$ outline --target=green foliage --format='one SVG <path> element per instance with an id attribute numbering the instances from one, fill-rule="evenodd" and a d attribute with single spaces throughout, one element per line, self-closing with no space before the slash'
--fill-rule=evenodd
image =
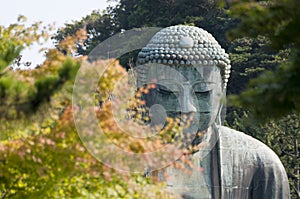
<path id="1" fill-rule="evenodd" d="M 124 30 L 129 30 L 134 28 L 147 27 L 165 27 L 173 25 L 184 24 L 195 25 L 203 28 L 212 33 L 225 48 L 229 47 L 225 37 L 225 33 L 234 23 L 226 14 L 224 9 L 217 6 L 217 1 L 197 0 L 155 0 L 150 3 L 146 0 L 122 0 L 114 7 L 107 8 L 107 12 L 100 13 L 95 11 L 81 20 L 70 24 L 66 24 L 64 29 L 59 30 L 54 38 L 58 42 L 70 35 L 74 35 L 77 29 L 84 28 L 87 32 L 87 40 L 85 40 L 83 45 L 77 45 L 77 53 L 83 55 L 87 55 L 95 46 L 111 36 Z M 123 60 L 127 58 L 121 58 L 121 64 L 126 63 L 127 69 L 129 60 L 137 56 L 134 52 L 128 61 Z"/>
<path id="2" fill-rule="evenodd" d="M 37 79 L 34 85 L 36 92 L 35 96 L 31 97 L 34 99 L 31 102 L 33 108 L 35 107 L 46 100 L 50 101 L 50 98 L 56 90 L 60 88 L 66 81 L 70 79 L 74 79 L 76 75 L 76 73 L 80 65 L 80 63 L 74 63 L 72 59 L 68 58 L 62 63 L 62 67 L 57 71 L 57 74 L 48 75 Z"/>
<path id="3" fill-rule="evenodd" d="M 103 165 L 91 155 L 83 145 L 76 131 L 72 115 L 78 111 L 78 107 L 72 107 L 71 99 L 75 78 L 82 61 L 87 57 L 74 58 L 65 55 L 56 49 L 52 49 L 47 52 L 47 58 L 44 63 L 34 70 L 7 70 L 1 74 L 0 79 L 0 162 L 0 198 L 7 198 L 137 198 L 176 198 L 163 192 L 160 187 L 164 185 L 153 183 L 151 179 L 136 175 L 122 175 L 114 170 Z M 100 80 L 99 87 L 102 93 L 108 93 L 119 74 L 118 70 L 125 70 L 118 65 L 109 74 Z M 75 44 L 79 43 L 85 34 L 81 30 L 73 37 L 67 37 L 58 45 L 61 51 L 70 54 Z M 20 54 L 9 53 L 10 63 Z M 15 48 L 22 47 L 22 39 L 19 43 L 15 44 Z M 111 123 L 106 123 L 108 128 L 116 127 Z M 0 49 L 0 54 L 7 53 L 6 49 Z M 7 37 L 0 41 L 4 43 L 11 38 Z M 105 69 L 106 63 L 101 66 Z M 2 61 L 7 65 L 8 61 Z"/>
<path id="4" fill-rule="evenodd" d="M 161 194 L 157 187 L 150 185 L 150 180 L 139 176 L 123 176 L 110 169 L 105 167 L 93 158 L 82 145 L 71 122 L 71 115 L 63 115 L 59 120 L 64 122 L 59 124 L 54 128 L 47 128 L 48 130 L 39 132 L 39 135 L 34 136 L 30 136 L 25 139 L 18 139 L 8 142 L 2 142 L 0 149 L 0 159 L 2 163 L 0 166 L 0 188 L 3 198 L 79 198 L 148 198 L 152 196 L 157 197 Z M 70 111 L 70 107 L 65 113 L 66 114 Z"/>
<path id="5" fill-rule="evenodd" d="M 279 156 L 287 171 L 290 183 L 292 198 L 300 198 L 299 151 L 300 146 L 299 141 L 299 110 L 300 66 L 299 24 L 300 25 L 299 14 L 300 2 L 297 0 L 280 0 L 276 1 L 240 1 L 232 3 L 229 11 L 232 16 L 238 18 L 240 22 L 236 28 L 229 33 L 230 38 L 235 38 L 243 36 L 249 36 L 256 39 L 259 34 L 268 40 L 267 46 L 275 53 L 271 54 L 272 59 L 262 59 L 259 65 L 254 65 L 253 70 L 263 68 L 264 72 L 257 77 L 252 79 L 248 85 L 246 90 L 239 95 L 230 96 L 229 101 L 231 104 L 248 109 L 251 120 L 247 124 L 243 118 L 249 117 L 242 111 L 234 115 L 229 122 L 234 126 L 261 140 L 272 148 Z M 247 61 L 243 55 L 236 60 Z M 260 124 L 256 124 L 257 120 L 259 123 L 268 122 L 264 125 Z M 248 71 L 252 67 L 246 67 Z M 267 52 L 258 50 L 258 52 Z M 256 54 L 257 57 L 262 54 Z"/>
<path id="6" fill-rule="evenodd" d="M 32 26 L 26 27 L 24 24 L 27 19 L 23 16 L 18 16 L 18 23 L 12 24 L 8 27 L 0 26 L 0 78 L 4 69 L 11 64 L 14 60 L 20 56 L 20 52 L 26 47 L 30 46 L 34 42 L 40 43 L 48 38 L 48 35 L 46 31 L 48 27 L 44 27 L 42 31 L 39 30 L 41 24 L 40 22 L 30 25 Z"/>
<path id="7" fill-rule="evenodd" d="M 236 105 L 241 106 L 247 107 L 251 110 L 253 110 L 254 114 L 258 116 L 263 119 L 265 117 L 279 117 L 286 114 L 290 113 L 295 110 L 299 111 L 299 99 L 300 101 L 299 88 L 300 82 L 299 77 L 300 73 L 299 68 L 300 63 L 298 59 L 300 54 L 296 58 L 297 63 L 289 63 L 281 65 L 276 71 L 270 71 L 266 72 L 256 79 L 251 80 L 250 84 L 248 89 L 241 94 L 240 97 L 234 96 L 233 95 L 232 100 L 236 101 Z"/>
<path id="8" fill-rule="evenodd" d="M 65 24 L 65 28 L 58 30 L 56 36 L 52 37 L 56 42 L 56 47 L 62 51 L 62 50 L 58 45 L 61 41 L 65 40 L 69 36 L 74 36 L 78 30 L 84 28 L 87 34 L 87 38 L 82 42 L 76 42 L 76 53 L 80 55 L 86 55 L 93 49 L 101 42 L 115 34 L 117 32 L 117 28 L 114 24 L 112 16 L 108 14 L 104 11 L 102 13 L 94 11 L 89 15 L 81 19 L 80 21 L 76 21 L 70 24 Z"/>
<path id="9" fill-rule="evenodd" d="M 245 90 L 246 86 L 250 79 L 257 77 L 261 73 L 266 70 L 274 70 L 278 64 L 282 61 L 284 54 L 279 54 L 275 51 L 271 51 L 268 47 L 269 42 L 267 38 L 260 36 L 254 38 L 244 37 L 236 39 L 232 42 L 228 50 L 230 54 L 230 58 L 232 67 L 231 75 L 228 87 L 227 94 L 238 94 L 242 91 Z"/>
<path id="10" fill-rule="evenodd" d="M 241 97 L 234 96 L 233 99 L 235 105 L 246 107 L 252 110 L 257 117 L 261 119 L 270 117 L 275 118 L 286 115 L 294 111 L 300 111 L 299 104 L 299 99 L 300 75 L 299 70 L 300 42 L 298 33 L 300 22 L 300 16 L 299 12 L 300 4 L 299 0 L 280 0 L 273 2 L 254 2 L 246 1 L 233 4 L 230 11 L 232 15 L 239 18 L 241 22 L 236 30 L 231 32 L 231 35 L 243 35 L 256 36 L 259 34 L 266 36 L 270 42 L 270 46 L 277 51 L 281 50 L 283 52 L 288 48 L 290 49 L 290 53 L 288 59 L 282 63 L 275 71 L 268 71 L 262 74 L 259 78 L 253 79 L 249 85 L 249 89 L 242 93 Z"/>
<path id="11" fill-rule="evenodd" d="M 43 67 L 37 69 L 33 72 L 29 71 L 8 71 L 6 75 L 0 78 L 0 95 L 1 101 L 0 106 L 1 112 L 0 116 L 8 118 L 15 118 L 23 114 L 33 114 L 42 103 L 50 100 L 51 96 L 69 79 L 74 79 L 76 72 L 80 66 L 80 62 L 75 62 L 69 58 L 64 61 L 56 72 L 53 71 L 51 74 L 47 74 Z M 31 77 L 28 75 L 32 73 Z"/>

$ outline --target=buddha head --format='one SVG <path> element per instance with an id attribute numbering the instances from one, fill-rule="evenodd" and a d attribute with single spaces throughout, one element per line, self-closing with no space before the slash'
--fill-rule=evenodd
<path id="1" fill-rule="evenodd" d="M 230 72 L 230 62 L 228 56 L 211 34 L 201 28 L 190 26 L 173 26 L 163 29 L 155 34 L 148 44 L 139 52 L 137 62 L 137 87 L 139 88 L 149 84 L 155 84 L 155 87 L 145 94 L 143 96 L 150 113 L 151 122 L 158 124 L 164 122 L 166 117 L 172 118 L 185 116 L 192 117 L 191 127 L 195 132 L 204 131 L 210 127 L 213 123 L 220 123 L 220 115 L 222 107 L 221 99 L 225 96 L 226 88 Z"/>

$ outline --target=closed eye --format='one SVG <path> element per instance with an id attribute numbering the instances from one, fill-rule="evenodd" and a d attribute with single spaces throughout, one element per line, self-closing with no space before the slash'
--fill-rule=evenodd
<path id="1" fill-rule="evenodd" d="M 167 89 L 157 88 L 157 91 L 164 94 L 172 94 L 173 92 L 171 90 Z"/>
<path id="2" fill-rule="evenodd" d="M 209 94 L 211 90 L 206 90 L 208 91 L 194 91 L 196 95 L 197 94 Z"/>
<path id="3" fill-rule="evenodd" d="M 196 82 L 193 86 L 194 92 L 197 93 L 205 93 L 209 92 L 214 89 L 215 85 L 214 83 L 210 82 Z"/>
<path id="4" fill-rule="evenodd" d="M 172 90 L 167 88 L 168 87 L 162 86 L 157 86 L 156 90 L 160 93 L 165 94 L 170 94 L 168 95 L 172 94 L 180 92 L 175 90 L 176 89 Z"/>

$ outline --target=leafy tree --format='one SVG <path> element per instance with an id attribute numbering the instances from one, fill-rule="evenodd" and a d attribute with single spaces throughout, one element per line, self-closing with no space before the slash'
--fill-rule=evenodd
<path id="1" fill-rule="evenodd" d="M 230 98 L 233 94 L 238 95 L 246 89 L 248 84 L 250 80 L 257 77 L 262 73 L 266 71 L 271 71 L 275 70 L 277 66 L 284 61 L 288 57 L 289 51 L 287 50 L 278 52 L 269 48 L 269 41 L 266 37 L 258 36 L 253 38 L 249 37 L 244 37 L 238 38 L 232 41 L 230 46 L 228 50 L 230 56 L 231 64 L 231 73 L 230 80 L 228 83 L 227 93 Z M 235 117 L 240 117 L 244 115 L 246 108 L 240 108 L 229 106 L 227 110 L 226 124 L 230 126 L 234 125 Z M 248 130 L 244 132 L 252 134 Z"/>
<path id="2" fill-rule="evenodd" d="M 264 71 L 269 70 L 274 70 L 287 56 L 287 52 L 282 52 L 278 53 L 269 49 L 269 40 L 265 37 L 259 36 L 254 38 L 244 37 L 238 38 L 232 41 L 228 50 L 230 54 L 230 58 L 232 67 L 231 75 L 228 87 L 227 94 L 238 94 L 246 89 L 246 86 L 250 79 L 252 79 L 256 77 Z"/>
<path id="3" fill-rule="evenodd" d="M 80 21 L 76 21 L 70 24 L 65 24 L 64 28 L 57 31 L 57 33 L 53 38 L 56 42 L 56 46 L 68 36 L 75 35 L 76 31 L 81 29 L 85 29 L 87 36 L 85 40 L 80 42 L 76 43 L 76 50 L 72 53 L 79 55 L 86 55 L 93 49 L 101 42 L 110 37 L 120 31 L 116 27 L 114 23 L 113 17 L 105 11 L 101 12 L 94 11 L 89 15 L 88 15 L 81 20 Z M 57 49 L 61 50 L 60 48 Z"/>
<path id="4" fill-rule="evenodd" d="M 176 198 L 161 191 L 160 184 L 156 185 L 151 180 L 138 175 L 122 175 L 98 162 L 87 150 L 83 145 L 77 134 L 73 119 L 73 115 L 80 109 L 71 105 L 71 96 L 76 74 L 82 62 L 86 57 L 74 58 L 70 56 L 78 43 L 85 39 L 85 31 L 79 31 L 73 37 L 68 36 L 57 45 L 61 51 L 54 49 L 48 50 L 46 61 L 34 70 L 14 71 L 7 69 L 20 54 L 22 49 L 33 42 L 38 40 L 42 37 L 36 34 L 37 26 L 27 29 L 20 25 L 15 24 L 6 28 L 1 26 L 1 46 L 7 44 L 10 48 L 0 48 L 1 77 L 0 75 L 1 95 L 0 108 L 1 112 L 0 117 L 1 124 L 0 129 L 0 198 L 136 198 Z M 107 71 L 108 75 L 99 82 L 99 87 L 108 92 L 108 85 L 113 83 L 117 76 L 126 72 L 119 65 Z M 114 133 L 115 125 L 111 123 L 106 123 L 106 127 Z M 104 68 L 113 61 L 106 61 L 100 66 Z M 134 142 L 132 146 L 136 149 Z"/>
<path id="5" fill-rule="evenodd" d="M 253 111 L 257 117 L 261 118 L 278 117 L 285 115 L 293 111 L 299 111 L 299 84 L 300 86 L 299 77 L 299 69 L 300 61 L 299 57 L 300 47 L 298 32 L 300 23 L 299 18 L 299 6 L 300 2 L 296 0 L 280 0 L 272 2 L 259 2 L 247 1 L 239 3 L 234 3 L 231 8 L 232 15 L 238 17 L 241 22 L 237 29 L 231 33 L 234 35 L 247 35 L 251 36 L 264 35 L 270 40 L 270 45 L 273 49 L 283 51 L 290 48 L 290 54 L 288 59 L 284 62 L 274 71 L 268 71 L 264 73 L 258 78 L 251 80 L 249 87 L 246 91 L 242 93 L 238 100 L 235 101 L 237 105 L 247 107 Z"/>
<path id="6" fill-rule="evenodd" d="M 73 78 L 75 74 L 71 72 L 72 67 L 78 68 L 80 64 L 76 64 L 66 57 L 64 57 L 56 50 L 50 50 L 47 54 L 48 59 L 40 69 L 35 71 L 21 71 L 15 72 L 11 70 L 10 64 L 12 64 L 14 60 L 19 58 L 21 52 L 25 47 L 30 45 L 34 42 L 38 42 L 43 37 L 48 35 L 42 30 L 42 34 L 38 34 L 39 25 L 35 24 L 31 27 L 25 28 L 23 24 L 12 24 L 8 28 L 0 27 L 0 29 L 2 34 L 0 54 L 1 71 L 0 82 L 0 87 L 1 111 L 0 118 L 17 118 L 19 115 L 33 113 L 44 101 L 49 101 L 54 92 L 60 88 L 68 79 Z M 59 59 L 62 63 L 62 67 L 58 67 L 49 60 Z"/>
<path id="7" fill-rule="evenodd" d="M 300 198 L 299 191 L 299 150 L 300 146 L 299 141 L 299 80 L 299 38 L 298 34 L 299 24 L 299 1 L 295 0 L 280 0 L 276 1 L 245 1 L 230 3 L 230 15 L 236 17 L 241 21 L 236 29 L 230 32 L 231 37 L 249 36 L 255 38 L 259 35 L 267 38 L 269 42 L 268 49 L 280 53 L 273 56 L 273 63 L 277 62 L 280 64 L 273 70 L 267 70 L 257 77 L 251 80 L 246 90 L 239 95 L 230 97 L 232 104 L 245 108 L 251 111 L 251 117 L 261 122 L 268 122 L 264 125 L 255 125 L 254 120 L 248 123 L 243 119 L 235 119 L 233 123 L 238 124 L 239 128 L 247 132 L 270 146 L 280 157 L 286 168 L 289 177 L 292 195 L 293 198 Z M 236 118 L 248 118 L 247 114 L 239 112 L 235 114 Z M 275 119 L 284 116 L 282 119 Z"/>
<path id="8" fill-rule="evenodd" d="M 18 18 L 18 23 L 11 24 L 6 28 L 0 25 L 0 38 L 1 36 L 0 45 L 0 77 L 8 70 L 7 66 L 13 62 L 16 58 L 20 61 L 20 52 L 26 47 L 30 46 L 34 42 L 40 43 L 43 39 L 47 39 L 48 35 L 46 31 L 46 26 L 40 33 L 39 28 L 41 23 L 39 22 L 33 24 L 29 27 L 26 27 L 24 23 L 27 18 L 21 15 Z"/>
<path id="9" fill-rule="evenodd" d="M 66 24 L 65 28 L 57 32 L 56 36 L 53 38 L 58 42 L 68 35 L 72 35 L 80 28 L 85 28 L 89 37 L 83 46 L 78 46 L 77 51 L 80 54 L 87 54 L 98 44 L 113 35 L 124 30 L 129 30 L 133 28 L 148 27 L 164 27 L 181 24 L 192 24 L 203 28 L 207 30 L 217 37 L 221 44 L 227 48 L 228 44 L 225 37 L 225 32 L 235 23 L 226 14 L 224 9 L 217 6 L 217 1 L 211 0 L 156 0 L 151 2 L 144 0 L 120 0 L 116 6 L 107 8 L 107 12 L 100 13 L 95 11 L 91 14 L 85 17 L 80 21 L 75 22 L 71 24 Z"/>

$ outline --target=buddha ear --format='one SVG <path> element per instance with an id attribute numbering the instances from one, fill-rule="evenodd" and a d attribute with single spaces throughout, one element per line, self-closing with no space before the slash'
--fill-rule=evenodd
<path id="1" fill-rule="evenodd" d="M 133 69 L 135 68 L 129 68 L 127 74 L 128 72 L 128 82 L 129 86 L 133 87 L 131 88 L 136 88 L 137 90 L 137 74 L 135 70 Z"/>
<path id="2" fill-rule="evenodd" d="M 143 86 L 147 83 L 149 83 L 148 80 L 147 75 L 149 72 L 150 66 L 146 64 L 147 65 L 139 65 L 135 67 L 133 73 L 135 74 L 135 78 L 134 78 L 136 81 L 136 88 L 139 88 Z"/>
<path id="3" fill-rule="evenodd" d="M 226 89 L 222 89 L 220 100 L 220 103 L 217 115 L 215 122 L 216 124 L 221 126 L 222 125 L 223 125 L 226 115 Z"/>
<path id="4" fill-rule="evenodd" d="M 215 124 L 218 126 L 221 126 L 222 125 L 225 118 L 223 115 L 224 114 L 224 110 L 223 106 L 224 108 L 223 104 L 220 104 L 217 115 L 215 120 Z M 226 109 L 225 112 L 226 114 Z"/>

